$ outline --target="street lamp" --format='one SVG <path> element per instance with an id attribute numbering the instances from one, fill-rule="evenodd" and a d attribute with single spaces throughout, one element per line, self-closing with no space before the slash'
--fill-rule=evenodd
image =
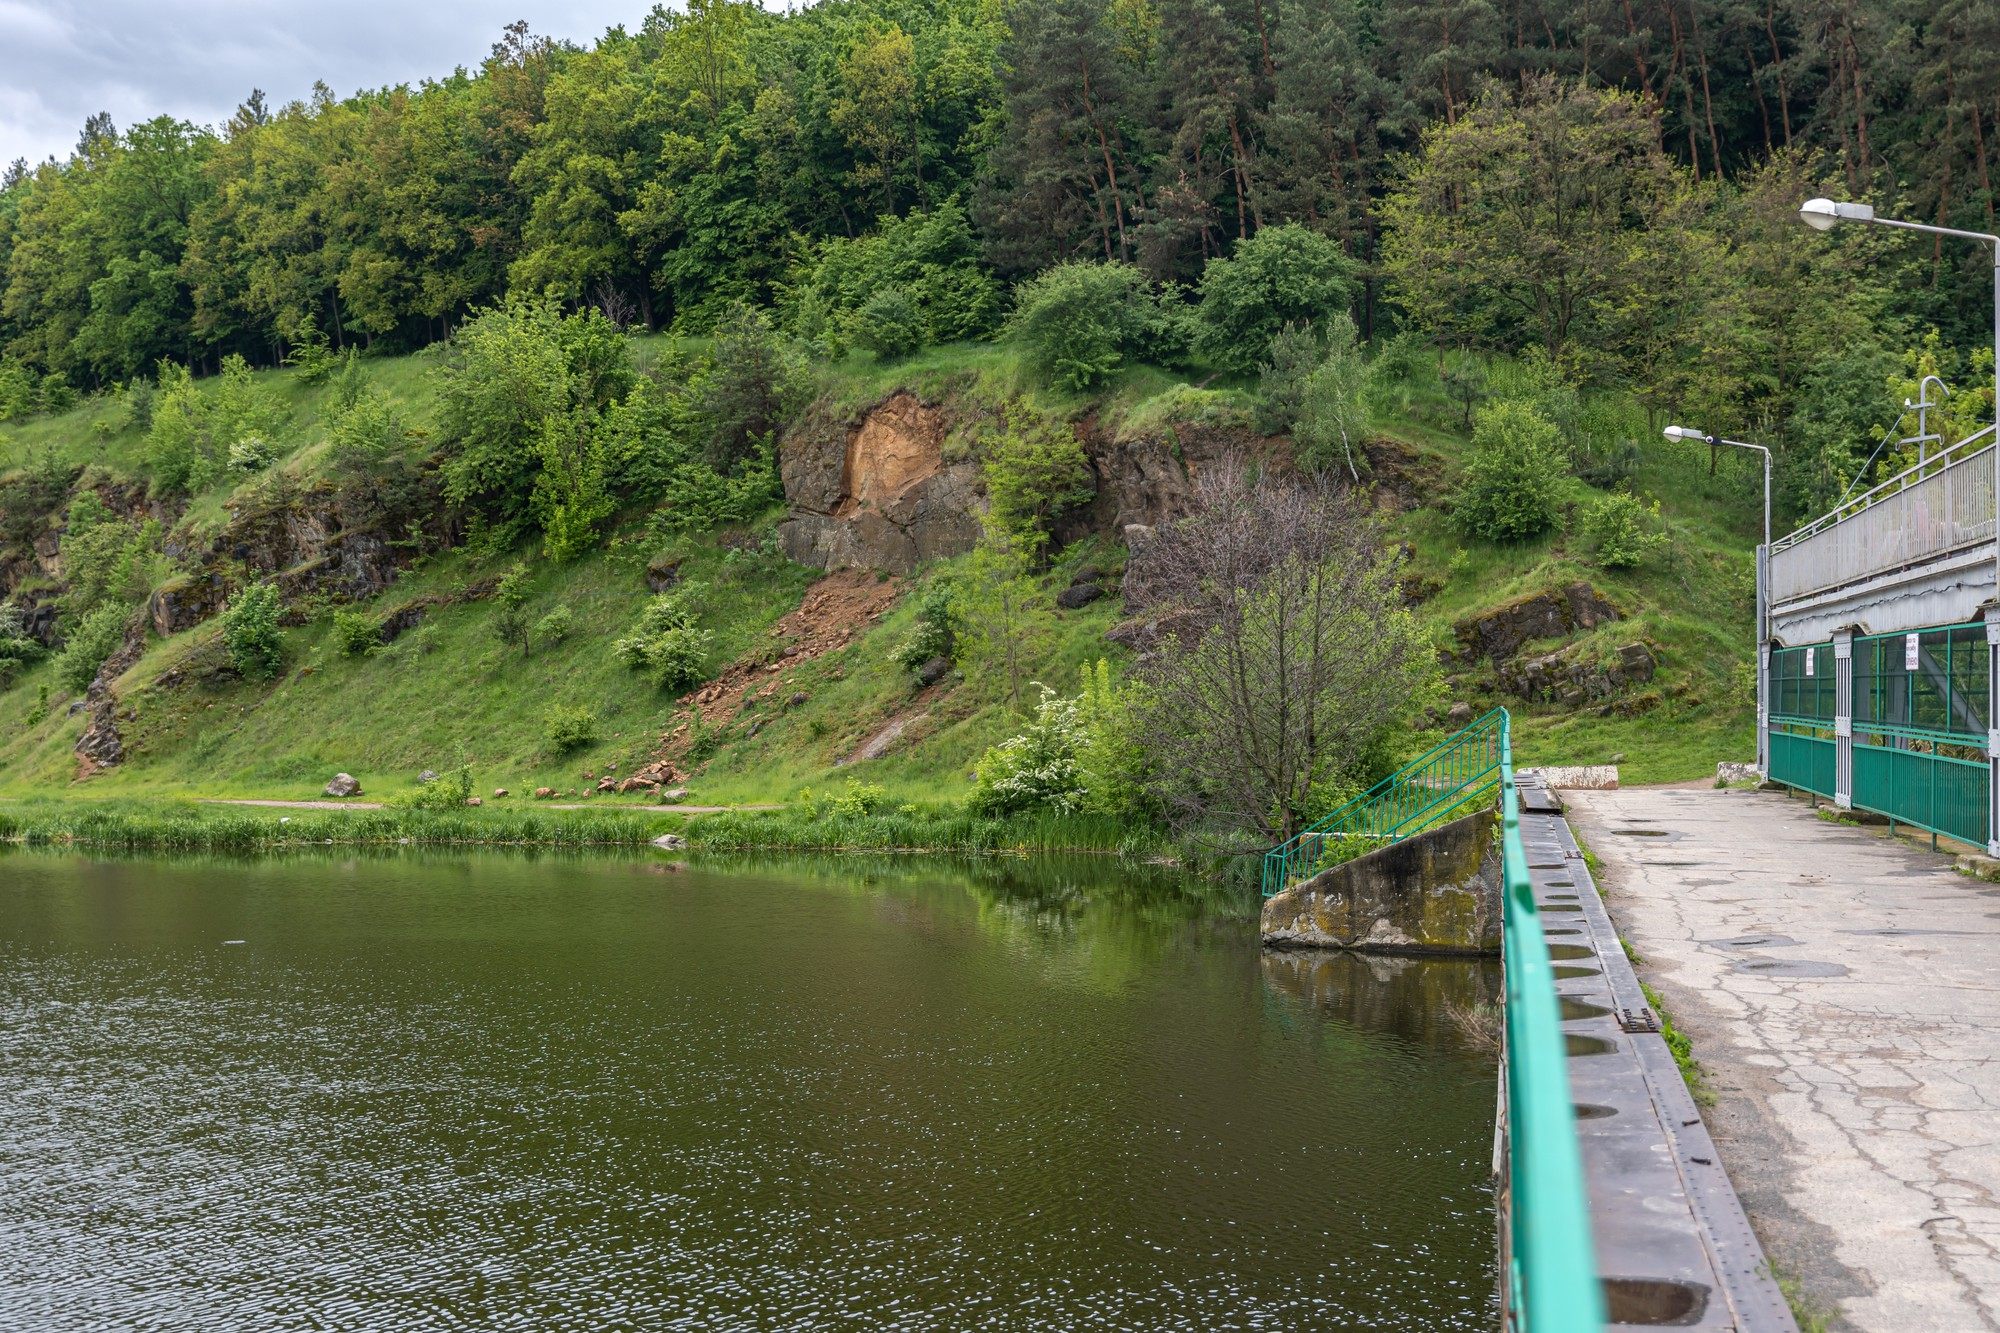
<path id="1" fill-rule="evenodd" d="M 1859 221 L 1900 229 L 1978 241 L 1993 246 L 1995 439 L 1993 448 L 1996 496 L 2000 498 L 2000 236 L 1878 217 L 1870 205 L 1814 197 L 1800 206 L 1801 220 L 1817 231 L 1827 231 L 1841 221 Z M 1994 727 L 1993 709 L 1995 690 L 1989 685 L 1988 715 L 1989 811 L 1989 854 L 2000 858 L 2000 727 Z M 2000 597 L 2000 537 L 1995 540 L 1995 565 L 1996 597 Z M 1996 622 L 1989 620 L 1988 635 L 1991 643 Z"/>
<path id="2" fill-rule="evenodd" d="M 1767 705 L 1768 701 L 1767 670 L 1769 631 L 1768 563 L 1771 540 L 1771 506 L 1772 458 L 1770 450 L 1764 446 L 1725 439 L 1693 428 L 1669 424 L 1662 433 L 1669 440 L 1699 442 L 1711 447 L 1725 446 L 1760 452 L 1763 456 L 1764 504 L 1764 541 L 1758 552 L 1756 585 L 1758 634 L 1757 655 L 1759 721 L 1757 762 L 1759 772 L 1768 777 Z"/>

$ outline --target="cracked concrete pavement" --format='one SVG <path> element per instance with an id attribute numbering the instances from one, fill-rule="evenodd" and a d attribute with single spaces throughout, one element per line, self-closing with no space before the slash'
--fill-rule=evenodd
<path id="1" fill-rule="evenodd" d="M 1690 1035 L 1716 1100 L 1703 1114 L 1767 1253 L 1834 1328 L 1899 1333 L 2000 1330 L 2000 889 L 1956 873 L 1951 859 L 1887 836 L 1884 829 L 1828 823 L 1799 799 L 1775 793 L 1688 787 L 1563 793 L 1577 834 L 1600 861 L 1609 910 L 1677 1024 Z"/>

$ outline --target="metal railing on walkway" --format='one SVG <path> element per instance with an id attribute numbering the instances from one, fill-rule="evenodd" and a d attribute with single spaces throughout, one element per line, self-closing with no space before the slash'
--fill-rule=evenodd
<path id="1" fill-rule="evenodd" d="M 1267 899 L 1297 882 L 1382 844 L 1404 839 L 1426 829 L 1462 807 L 1491 796 L 1498 788 L 1508 722 L 1506 709 L 1494 709 L 1264 856 L 1262 892 Z"/>
<path id="2" fill-rule="evenodd" d="M 1393 841 L 1413 835 L 1466 805 L 1500 795 L 1504 892 L 1505 1050 L 1504 1124 L 1508 1327 L 1516 1333 L 1599 1333 L 1607 1316 L 1598 1272 L 1553 968 L 1521 838 L 1519 801 L 1511 761 L 1510 717 L 1497 708 L 1265 857 L 1264 885 L 1267 898 L 1353 851 L 1355 840 Z"/>

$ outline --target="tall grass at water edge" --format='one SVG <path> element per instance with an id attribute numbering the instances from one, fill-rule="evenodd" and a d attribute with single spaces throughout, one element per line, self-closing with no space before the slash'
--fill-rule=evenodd
<path id="1" fill-rule="evenodd" d="M 0 811 L 0 840 L 35 846 L 70 845 L 175 851 L 252 850 L 313 845 L 411 844 L 416 845 L 474 844 L 569 847 L 642 845 L 679 825 L 678 819 L 588 812 L 558 816 L 534 812 L 442 812 L 403 810 L 305 813 L 282 818 L 258 815 L 56 808 L 44 810 Z"/>
<path id="2" fill-rule="evenodd" d="M 958 807 L 849 814 L 814 814 L 804 809 L 720 812 L 691 821 L 685 833 L 691 847 L 733 850 L 849 850 L 1108 853 L 1131 857 L 1154 857 L 1169 851 L 1160 831 L 1111 816 L 1042 814 L 995 818 L 972 814 Z"/>

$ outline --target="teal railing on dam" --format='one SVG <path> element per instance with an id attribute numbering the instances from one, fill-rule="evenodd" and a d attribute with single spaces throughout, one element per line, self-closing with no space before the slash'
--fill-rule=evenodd
<path id="1" fill-rule="evenodd" d="M 1502 817 L 1502 865 L 1504 882 L 1505 1062 L 1504 1110 L 1507 1321 L 1513 1333 L 1599 1333 L 1607 1315 L 1598 1270 L 1553 969 L 1520 832 L 1520 809 L 1512 765 L 1508 713 L 1498 708 L 1265 858 L 1265 896 L 1281 891 L 1328 859 L 1321 843 L 1298 846 L 1308 836 L 1397 840 L 1420 830 L 1446 814 L 1499 788 Z"/>
<path id="2" fill-rule="evenodd" d="M 1509 716 L 1504 708 L 1493 710 L 1265 855 L 1261 889 L 1267 898 L 1333 864 L 1348 860 L 1383 843 L 1401 840 L 1424 830 L 1463 806 L 1490 798 L 1499 785 Z"/>

